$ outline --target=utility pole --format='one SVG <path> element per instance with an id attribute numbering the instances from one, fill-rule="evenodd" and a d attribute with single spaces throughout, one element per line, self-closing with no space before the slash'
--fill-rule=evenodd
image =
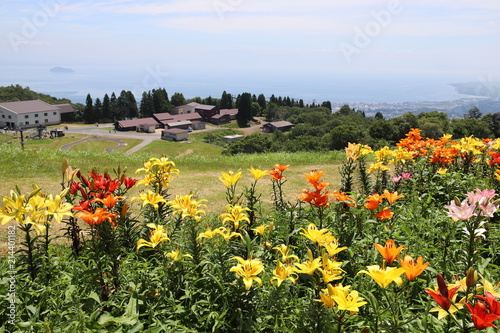
<path id="1" fill-rule="evenodd" d="M 20 141 L 22 148 L 23 152 L 24 150 L 24 142 L 25 144 L 23 134 L 23 130 L 21 127 L 20 132 L 20 140 L 22 141 Z"/>

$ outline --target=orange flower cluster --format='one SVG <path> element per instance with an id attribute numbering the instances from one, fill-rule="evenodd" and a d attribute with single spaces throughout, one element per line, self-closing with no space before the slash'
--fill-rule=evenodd
<path id="1" fill-rule="evenodd" d="M 422 139 L 424 138 L 420 134 L 421 130 L 417 128 L 412 128 L 409 133 L 406 134 L 406 138 L 400 140 L 396 145 L 398 147 L 403 147 L 414 153 L 414 157 L 427 155 L 428 151 L 428 143 Z"/>
<path id="2" fill-rule="evenodd" d="M 286 177 L 283 176 L 283 172 L 287 169 L 288 169 L 289 165 L 277 164 L 275 164 L 273 168 L 270 171 L 269 169 L 269 174 L 271 177 L 273 179 L 278 181 L 281 180 Z"/>
<path id="3" fill-rule="evenodd" d="M 306 177 L 306 181 L 308 181 L 310 185 L 314 187 L 314 191 L 310 191 L 305 189 L 302 190 L 302 194 L 298 196 L 299 199 L 309 203 L 314 206 L 319 207 L 325 207 L 328 203 L 328 190 L 324 189 L 331 183 L 324 182 L 319 178 L 327 172 L 323 171 L 312 170 L 309 174 L 304 174 Z"/>
<path id="4" fill-rule="evenodd" d="M 118 217 L 127 214 L 128 204 L 123 204 L 117 212 L 115 208 L 118 203 L 126 198 L 115 194 L 120 193 L 124 193 L 136 184 L 137 180 L 125 176 L 125 174 L 118 178 L 114 179 L 108 174 L 100 174 L 93 170 L 93 172 L 89 172 L 90 180 L 78 172 L 74 174 L 80 181 L 71 180 L 70 185 L 70 194 L 76 197 L 79 193 L 82 199 L 79 204 L 74 206 L 72 210 L 81 211 L 75 215 L 91 226 L 99 225 L 107 220 L 112 226 L 116 227 Z"/>
<path id="5" fill-rule="evenodd" d="M 367 197 L 365 207 L 371 211 L 373 211 L 379 208 L 381 203 L 382 204 L 385 198 L 389 205 L 392 205 L 396 201 L 404 196 L 396 191 L 392 193 L 385 189 L 382 195 L 376 193 Z M 387 206 L 379 210 L 374 216 L 378 218 L 383 221 L 387 219 L 392 218 L 394 214 Z"/>
<path id="6" fill-rule="evenodd" d="M 423 257 L 420 255 L 416 261 L 409 255 L 405 255 L 403 260 L 399 256 L 400 252 L 406 248 L 402 245 L 397 248 L 395 243 L 392 239 L 388 239 L 383 247 L 381 244 L 373 244 L 378 251 L 389 265 L 393 265 L 392 264 L 396 258 L 397 258 L 401 267 L 405 269 L 404 273 L 408 280 L 411 281 L 417 277 L 426 269 L 429 263 L 423 263 Z"/>

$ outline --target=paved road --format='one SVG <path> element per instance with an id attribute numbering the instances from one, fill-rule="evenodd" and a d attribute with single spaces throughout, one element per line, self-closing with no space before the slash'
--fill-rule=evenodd
<path id="1" fill-rule="evenodd" d="M 139 144 L 126 151 L 124 155 L 129 155 L 139 150 L 154 141 L 161 140 L 161 131 L 164 129 L 157 129 L 155 133 L 146 133 L 131 131 L 115 131 L 113 124 L 101 124 L 97 126 L 68 125 L 68 129 L 65 130 L 66 135 L 73 134 L 88 135 L 89 137 L 61 147 L 62 150 L 67 150 L 71 146 L 87 140 L 96 139 L 113 141 L 120 145 L 108 149 L 110 153 L 115 149 L 127 144 L 119 139 L 133 139 L 142 140 Z M 241 129 L 246 136 L 260 131 L 260 127 L 263 124 L 258 124 L 250 127 Z M 221 129 L 221 127 L 214 127 L 210 126 L 202 130 L 196 130 L 196 133 L 205 132 Z"/>
<path id="2" fill-rule="evenodd" d="M 156 140 L 161 140 L 161 129 L 159 129 L 154 133 L 143 133 L 130 131 L 119 132 L 121 131 L 115 131 L 113 125 L 109 125 L 92 126 L 74 126 L 70 125 L 67 130 L 65 129 L 66 135 L 73 134 L 88 135 L 88 137 L 65 146 L 61 147 L 62 150 L 69 149 L 69 147 L 65 148 L 67 146 L 71 146 L 87 140 L 94 139 L 107 140 L 117 142 L 118 146 L 107 149 L 106 151 L 110 152 L 117 148 L 125 146 L 127 144 L 119 139 L 133 139 L 142 140 L 139 144 L 126 151 L 125 154 L 128 155 L 133 153 L 146 146 L 150 143 Z"/>

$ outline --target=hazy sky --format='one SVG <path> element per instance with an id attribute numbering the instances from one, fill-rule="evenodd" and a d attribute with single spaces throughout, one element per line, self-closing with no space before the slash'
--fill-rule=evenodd
<path id="1" fill-rule="evenodd" d="M 1 0 L 0 5 L 0 63 L 6 65 L 88 66 L 112 65 L 140 67 L 158 74 L 173 73 L 199 74 L 203 76 L 234 76 L 249 75 L 267 77 L 280 76 L 299 81 L 304 76 L 325 78 L 346 75 L 363 78 L 378 76 L 397 77 L 416 76 L 455 81 L 489 80 L 500 81 L 500 0 L 355 0 L 351 1 L 323 0 L 296 1 L 292 0 L 178 0 L 172 1 L 132 0 L 112 1 L 62 0 Z"/>

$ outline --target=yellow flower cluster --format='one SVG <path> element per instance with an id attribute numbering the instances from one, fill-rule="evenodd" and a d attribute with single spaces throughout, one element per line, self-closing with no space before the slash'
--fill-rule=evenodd
<path id="1" fill-rule="evenodd" d="M 63 200 L 69 190 L 66 189 L 56 196 L 43 194 L 40 188 L 34 185 L 31 193 L 27 196 L 11 191 L 10 196 L 6 196 L 2 198 L 3 206 L 0 210 L 0 214 L 1 224 L 5 224 L 12 220 L 22 225 L 33 225 L 38 234 L 45 232 L 46 228 L 54 220 L 60 223 L 65 216 L 74 216 L 71 212 L 73 206 Z"/>
<path id="2" fill-rule="evenodd" d="M 143 167 L 136 170 L 135 173 L 137 174 L 143 172 L 145 172 L 144 178 L 137 183 L 145 186 L 146 187 L 152 187 L 156 189 L 161 188 L 168 188 L 171 180 L 173 176 L 179 174 L 179 170 L 175 168 L 175 163 L 169 160 L 165 157 L 159 158 L 151 158 L 150 160 L 143 163 Z"/>
<path id="3" fill-rule="evenodd" d="M 183 195 L 185 196 L 176 195 L 175 199 L 169 202 L 170 206 L 174 211 L 174 215 L 179 215 L 183 219 L 189 217 L 191 217 L 198 221 L 200 220 L 202 216 L 206 214 L 202 208 L 207 206 L 202 203 L 208 201 L 204 199 L 197 201 L 193 199 L 193 194 Z"/>

